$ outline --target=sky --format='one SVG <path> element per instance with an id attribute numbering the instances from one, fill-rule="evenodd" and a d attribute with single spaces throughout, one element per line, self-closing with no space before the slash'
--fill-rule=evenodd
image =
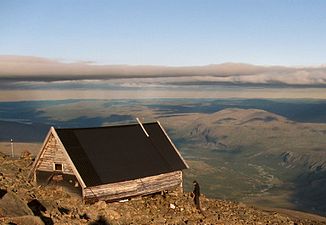
<path id="1" fill-rule="evenodd" d="M 98 64 L 110 64 L 184 66 L 193 66 L 237 62 L 261 65 L 307 66 L 317 66 L 325 64 L 326 58 L 326 1 L 322 0 L 167 0 L 121 0 L 117 1 L 101 0 L 58 0 L 54 1 L 34 0 L 0 0 L 0 55 L 31 56 L 47 58 L 67 62 L 83 61 Z"/>

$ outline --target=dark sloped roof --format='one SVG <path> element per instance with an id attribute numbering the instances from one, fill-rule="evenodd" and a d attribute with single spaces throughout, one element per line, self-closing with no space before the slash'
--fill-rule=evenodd
<path id="1" fill-rule="evenodd" d="M 92 186 L 129 180 L 180 170 L 188 168 L 172 145 L 158 123 L 147 123 L 143 125 L 149 136 L 148 138 L 139 124 L 93 128 L 55 129 L 60 139 L 83 180 L 86 186 Z"/>

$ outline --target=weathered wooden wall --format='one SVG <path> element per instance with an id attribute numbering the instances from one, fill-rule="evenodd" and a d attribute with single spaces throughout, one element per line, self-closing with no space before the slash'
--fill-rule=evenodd
<path id="1" fill-rule="evenodd" d="M 173 172 L 134 180 L 115 183 L 85 188 L 83 192 L 85 201 L 90 202 L 101 200 L 105 200 L 106 201 L 122 199 L 134 196 L 151 194 L 165 190 L 169 190 L 178 187 L 182 186 L 182 171 Z"/>
<path id="2" fill-rule="evenodd" d="M 51 134 L 47 142 L 44 147 L 45 148 L 39 159 L 39 160 L 36 166 L 36 170 L 47 171 L 53 171 L 54 169 L 54 163 L 61 163 L 63 166 L 63 173 L 69 174 L 73 174 L 72 168 L 69 164 L 67 159 L 61 148 L 61 147 L 55 137 Z"/>

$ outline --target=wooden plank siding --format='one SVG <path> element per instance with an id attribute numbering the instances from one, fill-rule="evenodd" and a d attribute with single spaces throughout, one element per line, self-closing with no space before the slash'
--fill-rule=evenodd
<path id="1" fill-rule="evenodd" d="M 108 201 L 121 199 L 128 198 L 134 196 L 145 195 L 154 193 L 159 192 L 163 190 L 170 190 L 182 186 L 182 171 L 177 171 L 153 176 L 127 181 L 103 185 L 91 187 L 86 187 L 83 191 L 83 197 L 86 202 L 92 202 L 100 200 Z"/>
<path id="2" fill-rule="evenodd" d="M 54 171 L 54 163 L 59 163 L 63 165 L 63 170 L 62 172 L 66 174 L 74 174 L 72 169 L 68 162 L 66 157 L 62 150 L 60 145 L 52 133 L 50 135 L 47 142 L 44 146 L 44 150 L 40 157 L 36 167 L 37 170 L 46 171 Z"/>

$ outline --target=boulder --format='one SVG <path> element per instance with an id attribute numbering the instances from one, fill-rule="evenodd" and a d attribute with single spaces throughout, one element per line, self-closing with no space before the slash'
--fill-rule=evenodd
<path id="1" fill-rule="evenodd" d="M 30 215 L 26 216 L 15 217 L 10 220 L 10 222 L 15 224 L 18 225 L 44 225 L 44 223 L 39 217 L 35 216 L 28 216 Z"/>
<path id="2" fill-rule="evenodd" d="M 19 198 L 16 194 L 10 191 L 6 193 L 5 193 L 0 200 L 0 208 L 1 216 L 6 217 L 22 216 L 29 215 L 33 215 L 33 213 L 31 210 L 24 201 Z"/>

